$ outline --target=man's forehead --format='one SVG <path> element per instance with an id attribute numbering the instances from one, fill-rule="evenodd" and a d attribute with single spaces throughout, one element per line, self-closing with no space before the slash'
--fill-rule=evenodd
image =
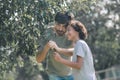
<path id="1" fill-rule="evenodd" d="M 66 28 L 67 28 L 68 24 L 69 23 L 62 24 L 64 23 L 60 23 L 56 22 L 55 23 L 56 26 L 60 26 Z"/>

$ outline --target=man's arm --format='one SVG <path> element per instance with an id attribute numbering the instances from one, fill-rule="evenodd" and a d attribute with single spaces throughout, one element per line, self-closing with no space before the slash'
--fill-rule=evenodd
<path id="1" fill-rule="evenodd" d="M 42 51 L 38 51 L 38 55 L 36 57 L 36 61 L 40 63 L 41 62 L 44 60 L 50 48 L 49 45 L 49 43 L 47 43 L 43 49 Z"/>

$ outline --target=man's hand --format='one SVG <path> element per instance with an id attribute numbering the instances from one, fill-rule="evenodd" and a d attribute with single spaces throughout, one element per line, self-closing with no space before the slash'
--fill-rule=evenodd
<path id="1" fill-rule="evenodd" d="M 56 43 L 57 42 L 51 41 L 48 42 L 50 48 L 53 49 L 55 49 L 57 52 L 59 49 L 59 48 Z"/>

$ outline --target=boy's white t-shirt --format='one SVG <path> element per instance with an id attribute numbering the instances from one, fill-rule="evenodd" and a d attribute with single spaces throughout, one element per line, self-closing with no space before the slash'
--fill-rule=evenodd
<path id="1" fill-rule="evenodd" d="M 73 72 L 74 80 L 96 80 L 95 72 L 94 67 L 92 54 L 90 49 L 87 44 L 84 40 L 78 40 L 75 45 L 73 56 L 72 61 L 75 62 L 76 62 L 77 58 L 77 56 L 79 56 L 83 58 L 83 63 L 81 69 L 77 69 L 73 68 Z"/>

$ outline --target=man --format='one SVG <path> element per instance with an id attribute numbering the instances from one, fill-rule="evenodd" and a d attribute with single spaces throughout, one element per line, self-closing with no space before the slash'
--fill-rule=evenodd
<path id="1" fill-rule="evenodd" d="M 45 67 L 49 77 L 49 80 L 73 80 L 73 78 L 71 74 L 71 68 L 68 67 L 54 60 L 54 55 L 53 57 L 54 51 L 55 51 L 59 52 L 61 56 L 65 59 L 66 59 L 70 60 L 70 56 L 72 55 L 65 55 L 63 54 L 70 53 L 72 54 L 73 50 L 74 49 L 66 49 L 71 46 L 69 45 L 71 44 L 70 41 L 69 42 L 65 36 L 66 30 L 66 28 L 70 20 L 73 19 L 74 16 L 68 13 L 62 13 L 58 12 L 55 17 L 55 26 L 52 28 L 50 28 L 44 32 L 46 33 L 42 34 L 44 35 L 44 39 L 41 38 L 40 48 L 38 52 L 38 55 L 36 57 L 37 62 L 44 62 L 46 63 Z M 55 45 L 58 48 L 54 49 Z"/>

